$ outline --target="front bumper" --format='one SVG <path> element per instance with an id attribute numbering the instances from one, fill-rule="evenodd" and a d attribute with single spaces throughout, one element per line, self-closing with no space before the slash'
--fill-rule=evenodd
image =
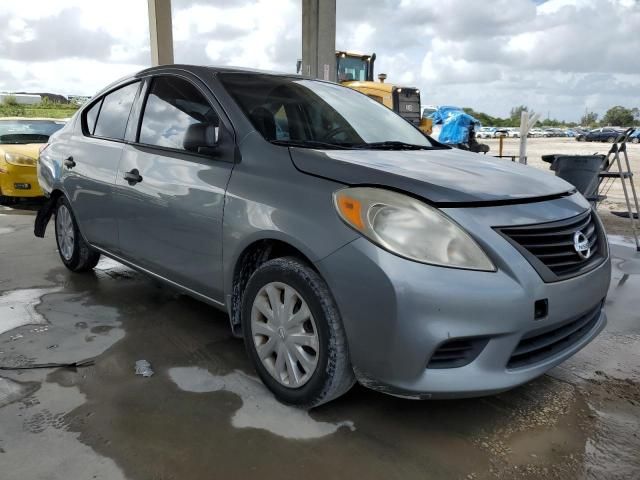
<path id="1" fill-rule="evenodd" d="M 604 328 L 606 317 L 601 311 L 580 338 L 541 360 L 511 369 L 507 365 L 521 339 L 532 332 L 560 325 L 592 309 L 605 298 L 609 285 L 611 268 L 609 259 L 593 270 L 581 276 L 547 284 L 516 249 L 492 229 L 493 225 L 541 223 L 582 213 L 588 206 L 582 197 L 575 196 L 538 204 L 446 210 L 447 214 L 463 225 L 484 247 L 498 268 L 497 272 L 481 272 L 431 266 L 405 260 L 380 248 L 363 238 L 357 239 L 316 264 L 327 281 L 340 309 L 348 339 L 352 364 L 360 382 L 366 386 L 394 394 L 420 398 L 444 398 L 487 395 L 508 389 L 531 380 L 571 356 L 588 343 Z M 426 368 L 432 356 L 439 346 L 453 338 L 486 338 L 486 344 L 472 362 L 457 368 Z M 545 317 L 536 320 L 534 312 L 536 301 L 545 299 L 549 309 Z"/>
<path id="2" fill-rule="evenodd" d="M 19 166 L 3 163 L 0 167 L 0 189 L 1 195 L 11 197 L 42 197 L 44 194 L 38 183 L 35 166 Z"/>

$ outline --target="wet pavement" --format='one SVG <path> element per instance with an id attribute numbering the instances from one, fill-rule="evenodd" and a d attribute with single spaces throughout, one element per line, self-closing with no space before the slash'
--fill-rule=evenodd
<path id="1" fill-rule="evenodd" d="M 64 479 L 192 480 L 218 478 L 318 478 L 485 479 L 500 478 L 625 479 L 640 478 L 640 256 L 621 239 L 613 239 L 614 273 L 606 307 L 610 322 L 602 335 L 569 361 L 527 385 L 494 397 L 452 401 L 408 401 L 356 387 L 338 400 L 308 412 L 278 404 L 257 379 L 245 355 L 242 341 L 230 335 L 227 315 L 161 285 L 111 260 L 103 259 L 93 274 L 71 274 L 60 264 L 51 230 L 43 241 L 32 236 L 34 211 L 0 207 L 0 476 L 3 480 Z M 149 360 L 155 373 L 147 378 L 134 374 L 136 360 Z"/>

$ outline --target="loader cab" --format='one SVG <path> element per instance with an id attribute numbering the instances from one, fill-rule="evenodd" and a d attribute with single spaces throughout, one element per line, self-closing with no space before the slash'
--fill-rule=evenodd
<path id="1" fill-rule="evenodd" d="M 336 70 L 339 83 L 355 81 L 373 81 L 374 64 L 376 56 L 375 53 L 371 55 L 365 55 L 341 51 L 336 51 Z"/>

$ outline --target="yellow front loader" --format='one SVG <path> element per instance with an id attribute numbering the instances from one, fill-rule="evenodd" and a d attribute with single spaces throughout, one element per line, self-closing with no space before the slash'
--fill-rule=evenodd
<path id="1" fill-rule="evenodd" d="M 338 82 L 363 93 L 386 106 L 394 111 L 421 130 L 424 134 L 432 134 L 432 120 L 421 117 L 420 90 L 414 87 L 400 86 L 385 82 L 387 75 L 383 74 L 378 75 L 379 82 L 374 81 L 374 64 L 376 57 L 375 53 L 371 55 L 365 55 L 344 51 L 337 51 L 336 54 Z"/>

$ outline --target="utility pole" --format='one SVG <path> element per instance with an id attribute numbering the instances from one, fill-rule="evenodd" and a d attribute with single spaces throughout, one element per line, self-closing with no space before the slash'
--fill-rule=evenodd
<path id="1" fill-rule="evenodd" d="M 315 78 L 332 81 L 337 80 L 335 49 L 336 23 L 336 0 L 302 0 L 302 57 L 301 74 Z"/>
<path id="2" fill-rule="evenodd" d="M 148 14 L 150 38 L 151 56 L 151 62 L 153 66 L 170 64 L 174 63 L 173 50 L 172 27 L 172 23 L 171 0 L 148 0 Z"/>

